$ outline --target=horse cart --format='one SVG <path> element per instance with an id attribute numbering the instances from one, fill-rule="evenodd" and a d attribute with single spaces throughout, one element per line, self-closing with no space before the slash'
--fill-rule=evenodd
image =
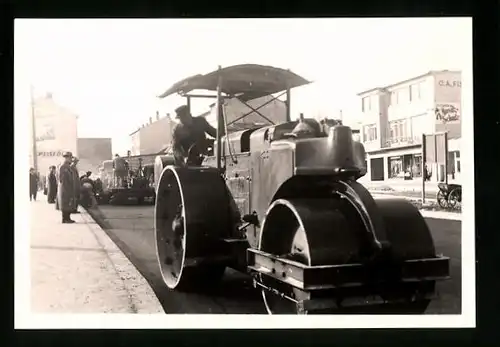
<path id="1" fill-rule="evenodd" d="M 440 207 L 446 209 L 453 209 L 457 208 L 461 205 L 462 199 L 462 185 L 456 184 L 438 183 L 437 202 Z"/>
<path id="2" fill-rule="evenodd" d="M 253 278 L 254 287 L 261 292 L 266 309 L 271 314 L 367 313 L 423 313 L 432 299 L 436 298 L 436 281 L 449 279 L 449 258 L 436 254 L 433 238 L 423 217 L 411 203 L 400 199 L 374 199 L 364 186 L 356 181 L 366 173 L 364 146 L 353 139 L 351 128 L 338 123 L 328 126 L 313 119 L 290 120 L 290 89 L 311 83 L 302 77 L 288 70 L 267 66 L 246 64 L 221 68 L 208 74 L 192 76 L 177 83 L 159 97 L 163 98 L 175 94 L 186 97 L 188 106 L 192 97 L 214 98 L 216 102 L 217 135 L 212 156 L 203 155 L 202 151 L 191 150 L 186 166 L 173 166 L 170 156 L 157 156 L 155 166 L 156 187 L 155 224 L 157 258 L 165 284 L 171 289 L 182 291 L 202 291 L 211 286 L 219 285 L 227 267 L 246 272 Z M 286 93 L 286 122 L 275 122 L 264 114 L 269 123 L 233 132 L 226 132 L 230 123 L 225 108 L 226 100 L 235 99 L 248 106 L 251 112 L 260 114 L 260 107 L 250 106 L 248 102 L 264 96 L 278 97 Z M 211 91 L 217 94 L 193 94 L 197 90 Z"/>

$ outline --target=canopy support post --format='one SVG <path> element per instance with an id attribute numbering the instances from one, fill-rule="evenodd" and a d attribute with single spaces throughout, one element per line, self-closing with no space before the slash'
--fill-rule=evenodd
<path id="1" fill-rule="evenodd" d="M 216 148 L 216 159 L 217 169 L 221 170 L 222 164 L 221 155 L 222 143 L 221 139 L 224 132 L 224 121 L 222 111 L 222 97 L 221 86 L 222 82 L 221 71 L 221 67 L 219 64 L 218 71 L 217 96 L 216 101 L 216 117 L 217 121 Z"/>
<path id="2" fill-rule="evenodd" d="M 291 93 L 290 88 L 287 88 L 286 93 L 286 103 L 285 101 L 286 107 L 286 122 L 291 122 Z"/>
<path id="3" fill-rule="evenodd" d="M 187 104 L 186 103 L 189 113 L 191 113 L 191 96 L 186 96 Z"/>

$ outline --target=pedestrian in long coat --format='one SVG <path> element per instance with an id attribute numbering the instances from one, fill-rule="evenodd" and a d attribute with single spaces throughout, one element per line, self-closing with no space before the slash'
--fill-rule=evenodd
<path id="1" fill-rule="evenodd" d="M 49 204 L 51 204 L 55 203 L 57 196 L 57 180 L 55 170 L 56 172 L 56 167 L 51 165 L 50 170 L 47 179 L 47 200 Z"/>
<path id="2" fill-rule="evenodd" d="M 30 201 L 34 200 L 35 202 L 36 200 L 36 199 L 38 188 L 39 179 L 38 176 L 33 168 L 30 168 L 29 177 L 30 187 L 29 185 Z"/>
<path id="3" fill-rule="evenodd" d="M 73 176 L 74 191 L 75 197 L 75 207 L 73 212 L 71 213 L 80 213 L 77 209 L 80 202 L 81 185 L 77 166 L 79 160 L 75 157 L 74 156 L 71 164 L 71 168 Z"/>
<path id="4" fill-rule="evenodd" d="M 58 192 L 57 192 L 59 208 L 62 213 L 62 223 L 75 223 L 70 217 L 76 207 L 76 199 L 75 194 L 73 172 L 70 165 L 72 160 L 72 152 L 66 152 L 63 154 L 64 160 L 63 164 L 59 167 L 58 182 Z"/>
<path id="5" fill-rule="evenodd" d="M 56 183 L 56 187 L 58 187 L 59 177 L 59 173 L 61 165 L 62 164 L 58 164 L 55 171 Z M 55 208 L 56 210 L 60 210 L 59 205 L 59 199 L 57 197 L 57 191 L 56 191 Z M 57 188 L 56 190 L 58 190 Z"/>

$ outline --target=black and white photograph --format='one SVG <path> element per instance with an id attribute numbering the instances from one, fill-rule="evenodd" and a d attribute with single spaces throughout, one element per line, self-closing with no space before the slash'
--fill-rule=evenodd
<path id="1" fill-rule="evenodd" d="M 475 327 L 475 278 L 472 19 L 464 17 L 400 18 L 132 19 L 15 19 L 14 45 L 15 211 L 15 328 L 20 329 L 158 329 L 201 328 L 205 329 Z"/>

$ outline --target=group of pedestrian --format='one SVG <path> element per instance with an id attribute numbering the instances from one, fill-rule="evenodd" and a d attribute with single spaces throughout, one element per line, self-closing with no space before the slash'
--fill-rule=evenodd
<path id="1" fill-rule="evenodd" d="M 60 210 L 62 214 L 62 223 L 74 223 L 75 221 L 71 219 L 71 214 L 79 213 L 77 208 L 80 203 L 81 184 L 77 166 L 78 162 L 78 158 L 74 157 L 71 152 L 63 152 L 63 162 L 58 167 L 54 166 L 50 166 L 46 181 L 46 188 L 47 202 L 55 205 L 56 210 Z M 36 201 L 38 186 L 40 181 L 39 176 L 32 167 L 30 170 L 30 201 Z"/>

